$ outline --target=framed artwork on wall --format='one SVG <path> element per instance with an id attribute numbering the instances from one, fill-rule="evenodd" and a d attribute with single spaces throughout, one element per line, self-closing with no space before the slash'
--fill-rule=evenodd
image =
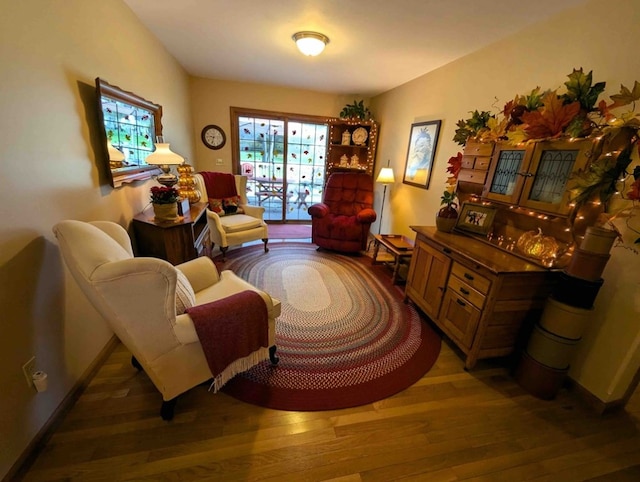
<path id="1" fill-rule="evenodd" d="M 426 189 L 428 189 L 437 143 L 441 122 L 439 120 L 411 124 L 411 128 L 405 168 L 403 179 L 403 183 Z"/>
<path id="2" fill-rule="evenodd" d="M 456 229 L 460 229 L 466 231 L 479 234 L 486 235 L 489 231 L 491 229 L 496 212 L 496 208 L 477 203 L 464 202 L 456 225 Z"/>

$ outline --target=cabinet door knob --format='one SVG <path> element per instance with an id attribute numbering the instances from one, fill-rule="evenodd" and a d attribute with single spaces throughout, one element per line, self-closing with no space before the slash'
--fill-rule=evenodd
<path id="1" fill-rule="evenodd" d="M 456 300 L 459 305 L 465 307 L 463 306 L 467 306 L 466 305 L 462 300 L 458 299 Z"/>
<path id="2" fill-rule="evenodd" d="M 534 175 L 534 174 L 527 172 L 518 172 L 517 174 L 526 178 L 535 176 Z"/>

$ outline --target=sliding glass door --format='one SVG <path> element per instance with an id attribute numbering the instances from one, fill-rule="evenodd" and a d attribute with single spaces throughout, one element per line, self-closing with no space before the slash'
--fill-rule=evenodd
<path id="1" fill-rule="evenodd" d="M 310 222 L 310 217 L 307 210 L 310 205 L 321 200 L 324 177 L 328 127 L 326 119 L 232 108 L 232 129 L 234 162 L 237 172 L 247 176 L 247 195 L 251 204 L 259 205 L 265 207 L 265 220 L 272 222 Z"/>

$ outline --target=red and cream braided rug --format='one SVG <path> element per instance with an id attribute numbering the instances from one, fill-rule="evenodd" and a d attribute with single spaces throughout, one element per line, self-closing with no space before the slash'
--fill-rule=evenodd
<path id="1" fill-rule="evenodd" d="M 234 378 L 222 390 L 242 401 L 270 408 L 301 411 L 339 409 L 370 403 L 390 396 L 412 385 L 432 367 L 439 354 L 441 340 L 419 316 L 413 307 L 404 303 L 402 289 L 390 284 L 390 272 L 381 266 L 372 266 L 370 258 L 363 256 L 349 256 L 315 249 L 315 245 L 303 243 L 281 243 L 271 245 L 269 254 L 259 245 L 243 248 L 230 254 L 220 269 L 229 269 L 282 302 L 282 313 L 276 324 L 276 341 L 280 362 L 276 368 L 267 361 Z"/>

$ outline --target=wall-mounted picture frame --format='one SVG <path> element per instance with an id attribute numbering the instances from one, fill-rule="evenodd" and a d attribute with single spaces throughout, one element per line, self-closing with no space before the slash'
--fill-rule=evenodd
<path id="1" fill-rule="evenodd" d="M 410 135 L 405 168 L 403 178 L 403 183 L 425 189 L 428 189 L 436 150 L 438 137 L 442 120 L 434 120 L 425 122 L 415 123 L 411 125 Z"/>
<path id="2" fill-rule="evenodd" d="M 464 202 L 456 224 L 456 228 L 461 230 L 483 235 L 486 235 L 490 230 L 492 226 L 496 212 L 496 208 L 491 206 L 484 205 L 478 203 Z"/>

